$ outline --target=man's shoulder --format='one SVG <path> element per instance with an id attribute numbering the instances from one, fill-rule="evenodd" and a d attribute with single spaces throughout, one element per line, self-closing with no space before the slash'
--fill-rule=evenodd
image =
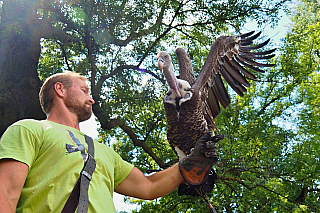
<path id="1" fill-rule="evenodd" d="M 20 120 L 12 124 L 12 126 L 22 126 L 26 127 L 31 126 L 29 127 L 40 126 L 38 127 L 46 125 L 47 121 L 46 120 L 42 120 L 28 119 L 24 119 Z"/>
<path id="2" fill-rule="evenodd" d="M 98 148 L 96 149 L 101 149 L 102 151 L 111 152 L 115 152 L 113 149 L 106 144 L 98 142 L 98 141 L 97 139 L 93 139 L 94 143 L 95 149 Z"/>
<path id="3" fill-rule="evenodd" d="M 43 132 L 43 130 L 47 128 L 48 125 L 50 125 L 49 121 L 45 120 L 26 119 L 22 119 L 12 124 L 10 127 L 16 129 L 26 129 L 32 132 Z"/>
<path id="4" fill-rule="evenodd" d="M 31 138 L 35 140 L 41 141 L 43 137 L 43 133 L 44 133 L 46 128 L 45 121 L 30 119 L 24 119 L 16 122 L 9 126 L 2 136 L 0 140 L 7 141 L 16 141 L 20 143 L 22 141 L 26 139 L 26 140 L 30 141 Z"/>

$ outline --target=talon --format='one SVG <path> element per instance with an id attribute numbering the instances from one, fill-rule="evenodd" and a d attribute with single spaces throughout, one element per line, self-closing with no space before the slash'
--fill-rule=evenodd
<path id="1" fill-rule="evenodd" d="M 215 153 L 217 152 L 205 152 L 205 156 L 209 158 L 217 157 L 219 156 Z"/>
<path id="2" fill-rule="evenodd" d="M 207 141 L 205 144 L 205 148 L 208 149 L 216 149 L 217 147 L 215 142 L 213 142 Z"/>
<path id="3" fill-rule="evenodd" d="M 216 143 L 220 140 L 224 139 L 224 134 L 219 134 L 221 135 L 217 135 L 210 138 L 210 141 L 216 142 Z"/>

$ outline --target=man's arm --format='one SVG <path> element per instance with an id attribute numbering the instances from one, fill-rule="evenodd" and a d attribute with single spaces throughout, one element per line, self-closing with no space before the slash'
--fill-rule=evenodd
<path id="1" fill-rule="evenodd" d="M 28 173 L 29 167 L 25 164 L 21 162 L 11 159 L 2 159 L 0 162 L 0 204 L 1 208 L 0 209 L 0 213 L 14 213 L 16 210 L 16 208 L 20 195 Z"/>
<path id="2" fill-rule="evenodd" d="M 149 176 L 145 176 L 140 170 L 135 167 L 133 169 L 127 177 L 119 184 L 115 190 L 118 193 L 125 195 L 142 199 L 151 200 L 156 198 L 161 197 L 169 193 L 174 190 L 178 185 L 184 181 L 179 170 L 178 164 L 176 164 L 169 168 L 159 172 L 153 174 Z"/>
<path id="3" fill-rule="evenodd" d="M 124 181 L 119 184 L 115 190 L 118 193 L 142 199 L 153 199 L 164 196 L 172 191 L 184 181 L 184 180 L 191 185 L 201 185 L 207 177 L 213 165 L 217 162 L 218 158 L 216 152 L 216 143 L 224 138 L 224 135 L 219 135 L 211 137 L 211 132 L 207 132 L 200 137 L 196 142 L 195 146 L 190 155 L 181 160 L 179 163 L 165 170 L 155 173 L 150 176 L 146 176 L 139 170 L 135 167 Z"/>

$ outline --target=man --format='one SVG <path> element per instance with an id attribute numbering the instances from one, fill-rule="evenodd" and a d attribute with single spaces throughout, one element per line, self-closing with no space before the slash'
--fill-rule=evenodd
<path id="1" fill-rule="evenodd" d="M 83 146 L 87 147 L 83 133 L 79 131 L 79 123 L 90 118 L 94 101 L 89 94 L 89 89 L 86 83 L 86 78 L 74 72 L 67 72 L 54 75 L 48 78 L 42 86 L 39 96 L 42 109 L 47 115 L 47 119 L 42 121 L 28 119 L 19 121 L 9 127 L 0 140 L 0 213 L 19 212 L 61 212 L 78 178 L 84 163 L 83 153 L 74 149 L 68 150 L 66 146 L 77 147 Z M 177 187 L 184 179 L 179 170 L 179 163 L 163 171 L 147 176 L 131 164 L 124 161 L 109 147 L 94 141 L 96 168 L 93 174 L 88 192 L 89 196 L 89 207 L 88 212 L 116 212 L 112 199 L 113 191 L 125 195 L 143 199 L 154 199 L 166 195 Z"/>

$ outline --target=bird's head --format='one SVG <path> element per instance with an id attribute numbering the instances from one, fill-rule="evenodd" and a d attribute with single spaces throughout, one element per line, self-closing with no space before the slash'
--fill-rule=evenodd
<path id="1" fill-rule="evenodd" d="M 181 82 L 180 84 L 175 76 L 174 69 L 170 55 L 166 52 L 162 51 L 158 53 L 157 58 L 158 62 L 158 66 L 162 73 L 163 73 L 170 88 L 174 90 L 176 93 L 177 97 L 181 97 L 180 91 L 178 90 L 182 87 Z"/>
<path id="2" fill-rule="evenodd" d="M 160 51 L 157 56 L 158 64 L 159 69 L 163 72 L 164 72 L 164 69 L 168 69 L 171 64 L 172 66 L 172 61 L 170 56 L 167 52 L 161 51 Z"/>

